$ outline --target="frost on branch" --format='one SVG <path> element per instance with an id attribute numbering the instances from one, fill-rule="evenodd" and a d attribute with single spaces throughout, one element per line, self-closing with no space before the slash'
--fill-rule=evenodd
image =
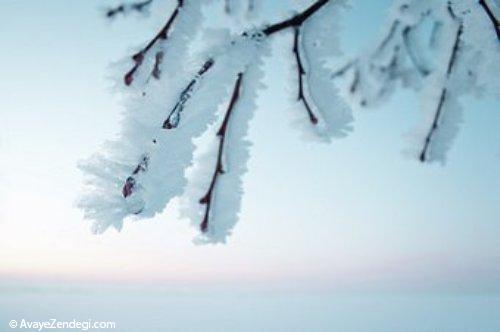
<path id="1" fill-rule="evenodd" d="M 292 81 L 296 83 L 298 107 L 303 109 L 303 113 L 308 116 L 299 119 L 298 123 L 307 133 L 313 131 L 313 136 L 325 141 L 330 141 L 332 137 L 344 137 L 352 130 L 351 125 L 353 119 L 350 109 L 340 96 L 337 88 L 330 78 L 332 73 L 327 64 L 329 58 L 339 54 L 337 33 L 339 29 L 336 23 L 344 5 L 344 1 L 334 1 L 329 3 L 300 27 L 295 27 L 293 33 L 293 52 L 296 65 L 296 71 L 297 79 Z"/>
<path id="2" fill-rule="evenodd" d="M 452 1 L 433 0 L 421 1 L 398 1 L 394 3 L 386 30 L 380 41 L 367 55 L 352 59 L 331 75 L 334 80 L 343 79 L 344 90 L 352 101 L 363 106 L 373 106 L 382 103 L 392 93 L 398 85 L 414 89 L 421 94 L 422 121 L 411 135 L 412 145 L 408 152 L 423 163 L 437 161 L 444 163 L 448 151 L 459 130 L 462 114 L 459 98 L 469 93 L 487 93 L 495 95 L 500 91 L 497 78 L 500 74 L 498 25 L 492 22 L 492 14 L 486 2 L 462 0 Z"/>
<path id="3" fill-rule="evenodd" d="M 87 217 L 96 220 L 95 229 L 99 233 L 109 226 L 121 227 L 123 218 L 132 215 L 142 218 L 151 217 L 160 212 L 171 199 L 182 194 L 186 182 L 184 171 L 190 165 L 195 147 L 192 138 L 202 135 L 207 129 L 209 124 L 216 120 L 216 116 L 219 105 L 225 102 L 234 79 L 238 73 L 243 72 L 250 62 L 255 58 L 260 42 L 253 38 L 241 37 L 225 46 L 220 52 L 202 62 L 199 70 L 194 73 L 171 93 L 166 93 L 161 90 L 171 90 L 179 78 L 161 80 L 156 85 L 148 84 L 146 96 L 134 100 L 136 104 L 135 111 L 143 116 L 129 116 L 129 122 L 124 131 L 124 136 L 115 143 L 116 148 L 106 154 L 110 163 L 115 160 L 120 160 L 120 164 L 129 165 L 127 174 L 114 172 L 111 183 L 101 181 L 109 181 L 109 174 L 101 174 L 100 169 L 108 168 L 105 156 L 100 156 L 85 166 L 87 172 L 90 165 L 99 172 L 91 172 L 90 184 L 93 189 L 81 201 Z M 149 103 L 149 113 L 159 113 L 154 117 L 144 118 L 144 109 Z M 108 197 L 114 197 L 110 204 L 97 204 Z M 154 99 L 161 96 L 161 100 Z"/>
<path id="4" fill-rule="evenodd" d="M 86 217 L 95 221 L 94 230 L 99 233 L 111 226 L 120 229 L 125 217 L 148 218 L 162 211 L 171 199 L 184 193 L 182 201 L 182 211 L 200 230 L 204 242 L 224 242 L 236 222 L 241 201 L 242 189 L 241 177 L 245 173 L 249 144 L 246 140 L 249 121 L 255 108 L 254 99 L 261 75 L 259 65 L 268 40 L 273 34 L 292 29 L 295 34 L 294 48 L 301 63 L 301 89 L 303 98 L 310 98 L 309 108 L 314 110 L 317 121 L 311 121 L 310 126 L 320 125 L 326 128 L 340 128 L 346 123 L 327 123 L 338 116 L 324 113 L 335 109 L 321 109 L 319 105 L 313 104 L 315 97 L 308 84 L 322 75 L 313 73 L 321 71 L 322 57 L 307 59 L 307 44 L 302 45 L 302 31 L 310 18 L 328 4 L 329 0 L 320 0 L 286 20 L 257 29 L 250 29 L 235 37 L 228 38 L 199 55 L 188 53 L 186 43 L 195 35 L 192 27 L 198 25 L 200 7 L 192 5 L 192 1 L 179 1 L 163 27 L 149 42 L 132 56 L 133 65 L 125 75 L 124 82 L 131 94 L 124 118 L 122 134 L 116 142 L 107 144 L 107 150 L 81 165 L 87 176 L 89 190 L 80 203 Z M 206 142 L 197 147 L 193 139 L 204 137 Z M 331 135 L 339 135 L 334 129 L 329 130 Z"/>
<path id="5" fill-rule="evenodd" d="M 339 80 L 350 101 L 366 107 L 381 104 L 399 86 L 411 88 L 421 94 L 423 120 L 414 133 L 411 154 L 421 161 L 443 161 L 458 131 L 462 113 L 459 98 L 466 93 L 498 95 L 500 88 L 497 78 L 500 74 L 498 24 L 486 1 L 397 0 L 391 12 L 387 29 L 372 51 L 353 59 L 337 70 L 328 68 L 331 58 L 340 54 L 337 48 L 338 15 L 345 3 L 340 0 L 313 0 L 283 20 L 260 26 L 250 23 L 240 33 L 230 34 L 235 28 L 212 34 L 203 31 L 203 5 L 212 6 L 216 1 L 179 0 L 171 3 L 172 11 L 166 14 L 164 23 L 157 33 L 128 58 L 120 83 L 127 97 L 120 136 L 115 141 L 106 143 L 105 149 L 80 166 L 86 175 L 87 191 L 79 202 L 86 218 L 94 221 L 94 232 L 101 233 L 111 226 L 120 229 L 125 218 L 149 218 L 161 212 L 173 198 L 180 197 L 180 211 L 200 232 L 199 243 L 224 243 L 237 221 L 243 192 L 242 178 L 247 169 L 250 143 L 247 139 L 249 123 L 256 108 L 255 100 L 263 78 L 262 59 L 268 52 L 268 45 L 276 34 L 283 33 L 290 37 L 287 55 L 293 66 L 290 85 L 295 101 L 294 114 L 307 133 L 324 141 L 346 136 L 351 130 L 352 115 L 345 101 L 340 97 L 335 84 Z M 224 12 L 220 15 L 236 15 L 240 20 L 242 9 L 255 11 L 258 1 L 237 0 L 222 1 Z M 194 41 L 201 41 L 203 45 L 193 45 Z"/>
<path id="6" fill-rule="evenodd" d="M 193 165 L 187 170 L 188 182 L 186 192 L 181 201 L 181 213 L 202 230 L 204 234 L 199 238 L 199 242 L 224 242 L 234 226 L 238 217 L 243 192 L 242 187 L 242 176 L 247 170 L 246 165 L 250 155 L 249 151 L 250 143 L 246 138 L 249 122 L 256 107 L 255 100 L 263 73 L 260 69 L 260 59 L 255 59 L 254 63 L 236 77 L 231 98 L 221 108 L 221 113 L 218 120 L 205 134 L 203 140 L 204 148 L 197 151 Z"/>

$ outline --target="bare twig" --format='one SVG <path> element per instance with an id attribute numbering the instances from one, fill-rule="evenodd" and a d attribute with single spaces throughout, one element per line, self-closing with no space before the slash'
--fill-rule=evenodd
<path id="1" fill-rule="evenodd" d="M 318 0 L 304 11 L 286 20 L 269 26 L 264 29 L 263 33 L 268 36 L 275 33 L 291 27 L 295 27 L 299 26 L 320 9 L 327 3 L 331 0 Z"/>
<path id="2" fill-rule="evenodd" d="M 497 36 L 497 40 L 498 38 L 500 41 L 500 25 L 498 20 L 495 16 L 491 9 L 485 0 L 479 0 L 479 3 L 485 11 L 493 26 Z"/>

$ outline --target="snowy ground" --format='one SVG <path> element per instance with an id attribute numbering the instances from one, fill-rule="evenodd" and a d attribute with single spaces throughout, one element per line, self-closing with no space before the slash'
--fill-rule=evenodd
<path id="1" fill-rule="evenodd" d="M 8 327 L 8 321 L 25 319 L 35 321 L 55 318 L 60 321 L 75 319 L 85 321 L 89 319 L 116 322 L 116 331 L 397 331 L 500 331 L 500 295 L 463 295 L 449 294 L 445 295 L 427 294 L 412 295 L 398 294 L 357 295 L 351 294 L 297 294 L 274 292 L 211 292 L 195 293 L 191 291 L 119 291 L 79 289 L 65 290 L 11 290 L 0 292 L 0 331 L 14 331 Z"/>

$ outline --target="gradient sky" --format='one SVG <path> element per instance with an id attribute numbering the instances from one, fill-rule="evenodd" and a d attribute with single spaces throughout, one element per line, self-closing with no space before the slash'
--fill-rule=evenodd
<path id="1" fill-rule="evenodd" d="M 463 99 L 466 110 L 464 125 L 445 165 L 423 166 L 402 156 L 401 151 L 407 146 L 404 136 L 418 120 L 417 99 L 411 92 L 398 93 L 390 102 L 375 110 L 356 110 L 355 130 L 349 137 L 327 145 L 304 141 L 290 123 L 296 110 L 289 107 L 288 69 L 292 62 L 269 58 L 266 64 L 268 89 L 260 93 L 256 115 L 251 124 L 250 135 L 254 144 L 246 178 L 241 217 L 227 246 L 195 246 L 191 241 L 195 233 L 186 220 L 177 220 L 175 203 L 154 219 L 126 224 L 121 234 L 111 229 L 101 236 L 92 235 L 80 211 L 73 206 L 81 187 L 81 175 L 76 167 L 77 161 L 90 155 L 118 131 L 121 105 L 111 89 L 109 64 L 131 53 L 131 48 L 153 34 L 161 20 L 130 17 L 110 24 L 98 15 L 101 1 L 49 1 L 3 0 L 0 6 L 0 119 L 3 129 L 0 133 L 0 282 L 93 281 L 196 286 L 203 285 L 245 287 L 252 284 L 268 287 L 368 288 L 377 289 L 500 290 L 500 109 L 498 101 Z M 361 1 L 353 1 L 353 13 L 346 18 L 343 45 L 347 52 L 355 50 L 375 37 L 389 1 L 371 1 L 361 6 Z M 287 34 L 272 41 L 277 48 L 290 47 Z"/>

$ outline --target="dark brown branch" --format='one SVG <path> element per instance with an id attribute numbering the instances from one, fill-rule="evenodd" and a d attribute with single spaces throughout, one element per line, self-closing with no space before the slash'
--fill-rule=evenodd
<path id="1" fill-rule="evenodd" d="M 162 128 L 167 129 L 171 129 L 177 127 L 180 120 L 180 115 L 183 110 L 185 104 L 191 97 L 194 88 L 196 84 L 207 71 L 212 67 L 214 63 L 214 59 L 209 59 L 203 64 L 202 68 L 198 71 L 196 75 L 188 84 L 181 93 L 177 102 L 172 109 L 169 114 L 167 118 L 164 122 Z"/>
<path id="2" fill-rule="evenodd" d="M 419 157 L 420 161 L 424 163 L 427 159 L 427 153 L 431 143 L 431 141 L 436 131 L 438 130 L 440 118 L 441 118 L 442 112 L 448 93 L 447 87 L 445 85 L 442 90 L 441 94 L 435 115 L 430 129 L 425 139 L 424 145 Z M 464 24 L 460 23 L 457 31 L 454 43 L 449 61 L 446 75 L 448 79 L 452 73 L 458 54 L 460 46 L 461 36 L 463 32 L 463 25 Z"/>
<path id="3" fill-rule="evenodd" d="M 200 204 L 205 205 L 205 211 L 203 219 L 200 225 L 200 229 L 203 233 L 207 231 L 210 217 L 210 212 L 214 189 L 219 175 L 224 174 L 224 170 L 222 160 L 224 152 L 224 147 L 227 131 L 229 121 L 235 105 L 240 97 L 240 90 L 243 73 L 239 73 L 233 89 L 233 93 L 222 123 L 217 133 L 217 137 L 219 138 L 219 142 L 216 165 L 209 187 L 206 193 L 199 201 Z"/>
<path id="4" fill-rule="evenodd" d="M 177 5 L 175 9 L 165 24 L 160 31 L 156 34 L 154 38 L 150 40 L 146 46 L 138 52 L 133 55 L 132 59 L 135 63 L 133 67 L 125 74 L 124 78 L 124 82 L 127 86 L 132 84 L 134 77 L 133 77 L 135 73 L 142 64 L 146 55 L 153 46 L 160 40 L 166 40 L 173 23 L 178 15 L 180 10 L 183 6 L 184 2 L 183 0 L 178 0 Z"/>
<path id="5" fill-rule="evenodd" d="M 146 8 L 150 6 L 153 1 L 154 0 L 146 0 L 144 1 L 137 2 L 131 3 L 123 3 L 115 7 L 111 8 L 109 8 L 106 12 L 106 17 L 111 19 L 115 17 L 116 15 L 121 14 L 125 15 L 133 11 L 139 12 L 143 12 Z"/>
<path id="6" fill-rule="evenodd" d="M 500 41 L 500 25 L 498 20 L 495 16 L 491 9 L 485 0 L 479 0 L 479 3 L 485 11 L 493 26 L 497 36 L 497 40 L 498 38 Z"/>
<path id="7" fill-rule="evenodd" d="M 134 75 L 142 64 L 146 55 L 151 48 L 155 45 L 158 40 L 165 40 L 168 38 L 168 34 L 178 14 L 184 3 L 184 0 L 178 0 L 177 6 L 167 21 L 165 25 L 149 43 L 141 50 L 132 56 L 132 58 L 135 63 L 133 67 L 125 74 L 124 81 L 127 86 L 133 83 Z M 299 26 L 323 6 L 331 0 L 319 0 L 302 12 L 286 20 L 269 26 L 262 31 L 267 36 L 287 28 Z"/>
<path id="8" fill-rule="evenodd" d="M 298 27 L 327 3 L 331 0 L 318 0 L 308 8 L 302 12 L 286 20 L 269 26 L 263 30 L 263 33 L 268 36 L 272 34 L 291 27 Z"/>
<path id="9" fill-rule="evenodd" d="M 298 88 L 298 101 L 302 102 L 308 114 L 310 120 L 313 124 L 317 124 L 318 120 L 314 114 L 306 97 L 304 93 L 304 77 L 306 73 L 302 63 L 300 51 L 300 42 L 299 40 L 300 30 L 297 26 L 294 29 L 294 42 L 293 51 L 297 64 Z"/>

